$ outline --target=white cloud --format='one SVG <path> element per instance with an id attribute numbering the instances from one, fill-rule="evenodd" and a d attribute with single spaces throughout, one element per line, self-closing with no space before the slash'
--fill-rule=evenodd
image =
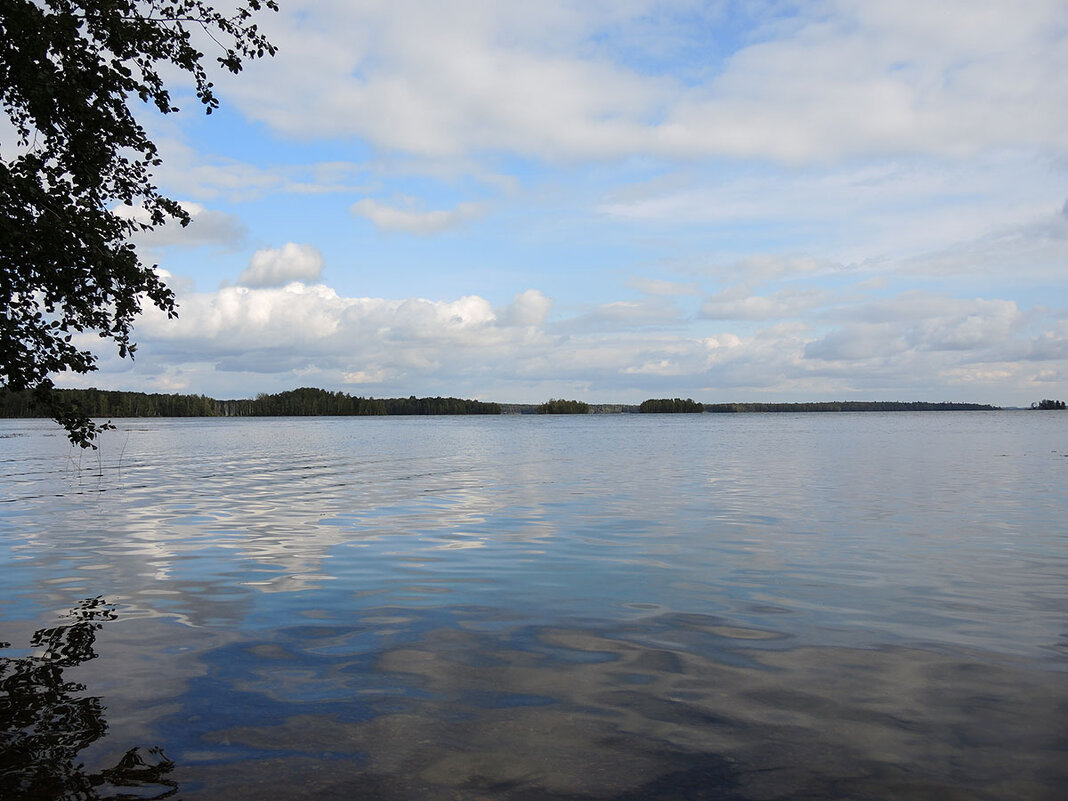
<path id="1" fill-rule="evenodd" d="M 954 243 L 946 247 L 915 255 L 901 263 L 902 272 L 927 276 L 979 275 L 992 276 L 1011 276 L 1016 283 L 1024 280 L 1053 282 L 1064 277 L 1068 256 L 1068 215 L 1063 208 L 1059 213 L 1045 212 L 1013 224 L 997 226 L 981 237 Z"/>
<path id="2" fill-rule="evenodd" d="M 923 153 L 957 157 L 1006 146 L 1033 147 L 1063 153 L 1068 147 L 1068 9 L 1058 0 L 1006 4 L 997 0 L 946 0 L 935 5 L 917 0 L 880 4 L 829 1 L 803 4 L 790 19 L 752 16 L 736 53 L 724 55 L 716 35 L 697 36 L 654 55 L 662 71 L 638 60 L 671 40 L 655 39 L 645 52 L 626 46 L 627 34 L 671 15 L 659 2 L 572 4 L 550 0 L 534 4 L 419 1 L 359 4 L 323 1 L 286 4 L 278 18 L 264 21 L 280 49 L 278 57 L 251 64 L 232 90 L 245 111 L 285 134 L 302 137 L 359 136 L 382 148 L 437 155 L 498 150 L 557 159 L 653 154 L 675 157 L 736 156 L 802 162 L 875 154 Z"/>
<path id="3" fill-rule="evenodd" d="M 768 296 L 751 295 L 747 286 L 737 286 L 705 299 L 698 314 L 702 319 L 721 320 L 765 320 L 798 317 L 804 313 L 827 302 L 829 298 L 828 293 L 812 288 L 807 289 L 797 288 L 785 289 Z"/>
<path id="4" fill-rule="evenodd" d="M 173 220 L 161 226 L 135 234 L 132 239 L 137 245 L 151 249 L 173 245 L 184 247 L 213 246 L 227 249 L 237 247 L 247 235 L 247 228 L 239 218 L 234 215 L 207 208 L 200 203 L 184 201 L 179 204 L 190 215 L 191 221 L 185 228 Z M 148 225 L 152 222 L 149 214 L 142 206 L 119 205 L 112 210 L 118 216 Z"/>
<path id="5" fill-rule="evenodd" d="M 1013 301 L 976 299 L 972 300 L 953 299 L 920 292 L 908 292 L 891 299 L 837 310 L 835 314 L 849 322 L 807 345 L 804 352 L 807 358 L 831 361 L 852 361 L 893 356 L 908 351 L 958 351 L 970 361 L 996 358 L 1000 360 L 1006 347 L 1018 349 L 1017 334 L 1024 322 L 1024 315 Z"/>
<path id="6" fill-rule="evenodd" d="M 856 269 L 881 258 L 905 259 L 946 249 L 951 243 L 980 242 L 989 237 L 1012 237 L 1010 232 L 1064 227 L 1065 217 L 1050 212 L 1064 197 L 1064 176 L 1027 150 L 993 152 L 965 161 L 938 161 L 928 158 L 885 159 L 785 171 L 754 167 L 729 170 L 724 176 L 711 169 L 697 185 L 626 199 L 613 196 L 596 205 L 597 212 L 628 225 L 687 232 L 697 227 L 731 241 L 747 234 L 752 244 L 732 258 L 719 259 L 714 271 L 738 276 L 751 272 L 754 278 Z M 786 253 L 753 252 L 777 241 L 789 242 Z"/>
<path id="7" fill-rule="evenodd" d="M 313 245 L 290 243 L 285 244 L 282 248 L 269 248 L 257 250 L 250 259 L 249 265 L 238 278 L 238 284 L 248 287 L 262 287 L 279 286 L 294 281 L 307 282 L 317 280 L 322 273 L 323 259 L 321 252 Z"/>
<path id="8" fill-rule="evenodd" d="M 392 377 L 391 373 L 384 369 L 369 370 L 359 370 L 342 373 L 341 379 L 343 384 L 350 385 L 359 385 L 366 384 L 371 385 L 380 384 Z"/>
<path id="9" fill-rule="evenodd" d="M 672 295 L 693 296 L 702 294 L 699 288 L 695 283 L 686 283 L 674 282 L 660 279 L 642 278 L 633 278 L 628 282 L 631 287 L 646 295 Z"/>
<path id="10" fill-rule="evenodd" d="M 479 216 L 482 212 L 482 205 L 475 203 L 461 203 L 451 210 L 416 211 L 389 206 L 369 198 L 365 198 L 352 205 L 351 210 L 354 214 L 367 218 L 378 228 L 388 231 L 395 231 L 425 236 L 442 232 Z"/>
<path id="11" fill-rule="evenodd" d="M 623 331 L 650 327 L 677 325 L 683 318 L 683 311 L 671 300 L 665 296 L 651 296 L 635 301 L 618 301 L 601 304 L 557 324 L 555 328 L 561 332 Z"/>
<path id="12" fill-rule="evenodd" d="M 443 394 L 527 402 L 563 394 L 595 400 L 632 402 L 669 394 L 711 401 L 845 397 L 980 400 L 985 402 L 1028 403 L 1036 390 L 1048 394 L 1068 371 L 1068 330 L 1063 319 L 1022 312 L 1013 301 L 951 298 L 910 292 L 886 300 L 832 309 L 838 322 L 835 328 L 816 330 L 807 322 L 773 322 L 750 333 L 722 329 L 702 335 L 662 323 L 674 319 L 671 305 L 607 304 L 591 312 L 547 323 L 550 300 L 538 290 L 526 290 L 499 311 L 475 294 L 448 300 L 343 297 L 327 286 L 293 283 L 281 288 L 224 287 L 216 292 L 182 295 L 178 321 L 148 310 L 137 330 L 140 347 L 136 364 L 105 354 L 99 373 L 79 380 L 105 387 L 110 379 L 128 389 L 184 385 L 209 394 L 232 396 L 309 384 L 376 395 Z"/>
<path id="13" fill-rule="evenodd" d="M 521 326 L 540 326 L 545 320 L 552 306 L 552 299 L 535 289 L 530 289 L 516 294 L 511 304 L 500 311 L 497 316 L 502 325 Z"/>

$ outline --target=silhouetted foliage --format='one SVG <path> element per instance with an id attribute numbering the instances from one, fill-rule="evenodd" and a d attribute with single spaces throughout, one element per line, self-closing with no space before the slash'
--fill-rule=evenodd
<path id="1" fill-rule="evenodd" d="M 33 401 L 64 426 L 72 442 L 87 448 L 101 429 L 85 410 L 64 404 L 49 376 L 66 371 L 85 373 L 95 369 L 96 356 L 73 341 L 78 332 L 93 332 L 116 343 L 120 357 L 134 356 L 131 325 L 146 300 L 173 318 L 176 314 L 174 295 L 152 267 L 142 264 L 129 240 L 131 235 L 174 220 L 187 226 L 191 216 L 174 200 L 161 195 L 153 183 L 152 169 L 162 164 L 157 148 L 134 116 L 136 98 L 164 114 L 177 111 L 164 81 L 183 72 L 190 76 L 207 114 L 219 105 L 194 37 L 205 34 L 219 46 L 218 65 L 229 72 L 239 73 L 244 62 L 276 51 L 250 18 L 262 8 L 277 10 L 275 0 L 248 0 L 222 13 L 200 0 L 3 0 L 0 4 L 0 101 L 17 141 L 6 141 L 0 156 L 0 352 L 0 386 L 33 391 Z M 114 212 L 119 203 L 136 210 L 126 215 Z"/>
<path id="2" fill-rule="evenodd" d="M 1044 399 L 1036 403 L 1032 403 L 1031 409 L 1042 410 L 1063 410 L 1067 407 L 1064 401 L 1048 399 Z"/>
<path id="3" fill-rule="evenodd" d="M 704 406 L 690 399 L 673 398 L 675 399 L 648 399 L 640 404 L 639 409 L 640 413 L 700 413 L 704 411 Z"/>
<path id="4" fill-rule="evenodd" d="M 588 414 L 590 410 L 589 404 L 576 400 L 551 399 L 547 402 L 539 405 L 535 407 L 535 413 L 540 414 Z"/>
<path id="5" fill-rule="evenodd" d="M 130 748 L 115 767 L 91 774 L 76 760 L 77 754 L 108 731 L 100 698 L 85 695 L 86 686 L 65 679 L 63 671 L 95 658 L 94 642 L 103 622 L 116 619 L 115 610 L 100 597 L 82 601 L 67 614 L 74 622 L 38 630 L 31 639 L 31 647 L 44 650 L 40 655 L 12 658 L 0 656 L 0 798 L 27 801 L 101 801 L 124 798 L 161 799 L 175 795 L 179 785 L 168 777 L 174 766 L 159 749 Z M 0 648 L 10 647 L 9 643 L 0 643 Z M 127 794 L 124 789 L 137 790 Z"/>

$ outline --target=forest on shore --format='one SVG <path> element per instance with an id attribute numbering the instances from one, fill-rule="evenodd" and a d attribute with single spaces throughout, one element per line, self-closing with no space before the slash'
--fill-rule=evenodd
<path id="1" fill-rule="evenodd" d="M 165 394 L 92 389 L 63 389 L 54 391 L 92 417 L 102 418 L 145 417 L 250 417 L 273 416 L 349 416 L 501 414 L 500 404 L 449 397 L 368 398 L 314 388 L 300 388 L 273 394 L 261 394 L 252 399 L 220 400 L 201 395 Z M 0 388 L 0 417 L 15 418 L 48 417 L 49 411 L 33 408 L 31 392 L 14 392 Z"/>
<path id="2" fill-rule="evenodd" d="M 591 404 L 575 400 L 552 399 L 542 404 L 503 404 L 450 397 L 373 398 L 307 387 L 273 394 L 262 394 L 250 399 L 219 400 L 204 395 L 149 393 L 91 389 L 60 389 L 55 392 L 93 418 L 157 417 L 366 416 L 407 415 L 566 414 L 830 412 L 943 411 L 995 410 L 999 407 L 984 404 L 941 402 L 851 401 L 792 403 L 732 403 L 702 404 L 691 399 L 667 398 L 646 400 L 639 405 L 613 404 Z M 0 418 L 30 418 L 50 416 L 48 410 L 33 407 L 32 393 L 0 388 Z M 1042 408 L 1064 408 L 1043 400 Z"/>
<path id="3" fill-rule="evenodd" d="M 738 403 L 704 404 L 704 411 L 711 413 L 755 413 L 778 412 L 877 412 L 902 411 L 994 411 L 1001 407 L 984 404 L 948 402 L 854 401 L 835 402 L 777 403 Z"/>

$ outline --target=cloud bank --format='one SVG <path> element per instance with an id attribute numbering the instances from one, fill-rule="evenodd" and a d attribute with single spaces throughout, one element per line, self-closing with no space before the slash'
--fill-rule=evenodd
<path id="1" fill-rule="evenodd" d="M 576 314 L 551 316 L 552 300 L 536 289 L 526 290 L 500 308 L 476 294 L 447 300 L 344 297 L 326 285 L 292 282 L 282 287 L 233 287 L 181 297 L 178 322 L 149 311 L 137 331 L 142 347 L 136 364 L 106 357 L 92 383 L 118 381 L 125 387 L 175 389 L 177 375 L 201 392 L 237 396 L 250 381 L 263 392 L 309 384 L 373 395 L 454 394 L 524 403 L 563 394 L 594 400 L 636 402 L 650 396 L 685 394 L 708 402 L 763 398 L 853 397 L 998 401 L 1011 386 L 1033 394 L 1068 373 L 1068 327 L 1009 301 L 954 298 L 917 291 L 862 303 L 835 303 L 843 298 L 826 297 L 818 310 L 822 323 L 767 320 L 745 333 L 723 329 L 700 335 L 676 326 L 681 311 L 669 301 L 652 305 L 610 304 Z"/>

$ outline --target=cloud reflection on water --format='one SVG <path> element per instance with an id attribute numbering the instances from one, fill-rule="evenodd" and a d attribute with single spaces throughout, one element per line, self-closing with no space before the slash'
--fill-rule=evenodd
<path id="1" fill-rule="evenodd" d="M 380 651 L 362 668 L 395 688 L 394 696 L 360 700 L 376 712 L 350 718 L 362 673 L 335 664 L 331 672 L 337 709 L 321 713 L 295 711 L 284 720 L 261 726 L 235 726 L 207 734 L 206 739 L 254 748 L 264 756 L 230 775 L 218 768 L 197 768 L 230 797 L 243 798 L 244 776 L 268 766 L 279 775 L 275 798 L 295 798 L 308 791 L 330 798 L 346 789 L 353 798 L 499 798 L 503 799 L 658 798 L 770 799 L 775 798 L 1056 798 L 1051 789 L 1068 781 L 1068 764 L 1062 760 L 1068 680 L 1009 663 L 991 664 L 987 655 L 893 647 L 866 649 L 805 647 L 751 650 L 747 644 L 765 633 L 724 629 L 713 618 L 705 628 L 744 665 L 639 641 L 672 635 L 678 620 L 608 632 L 560 627 L 513 631 L 503 636 L 450 628 L 433 629 L 411 644 Z M 299 765 L 310 756 L 328 759 L 322 771 L 310 777 Z M 272 671 L 277 696 L 293 698 L 301 693 Z M 684 795 L 681 776 L 704 778 Z"/>
<path id="2" fill-rule="evenodd" d="M 63 466 L 63 442 L 20 420 L 28 436 L 6 440 L 0 532 L 2 631 L 31 630 L 77 598 L 103 593 L 122 614 L 100 633 L 100 656 L 77 667 L 79 680 L 105 701 L 116 740 L 98 740 L 84 751 L 93 764 L 115 764 L 117 742 L 160 742 L 176 760 L 184 798 L 371 798 L 380 799 L 703 798 L 1051 798 L 1065 782 L 1065 571 L 1063 457 L 1049 454 L 1052 418 L 1006 413 L 988 417 L 923 415 L 536 419 L 152 421 L 131 427 L 128 443 L 103 452 L 100 473 Z"/>

